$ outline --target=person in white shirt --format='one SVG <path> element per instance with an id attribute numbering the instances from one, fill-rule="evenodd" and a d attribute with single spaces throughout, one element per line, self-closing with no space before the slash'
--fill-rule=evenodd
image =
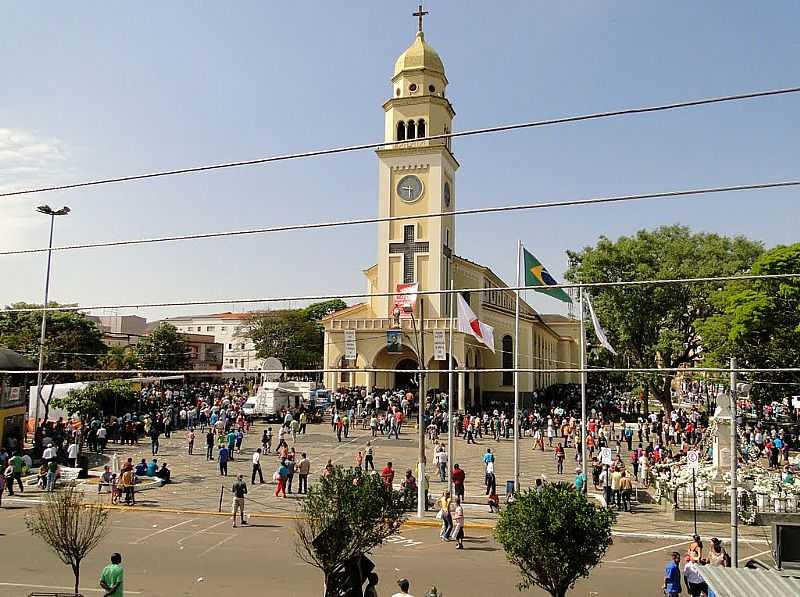
<path id="1" fill-rule="evenodd" d="M 73 441 L 68 447 L 67 451 L 67 455 L 70 467 L 74 468 L 76 466 L 76 462 L 78 454 L 78 448 L 77 444 Z"/>
<path id="2" fill-rule="evenodd" d="M 393 594 L 392 597 L 414 597 L 408 593 L 410 585 L 409 581 L 404 578 L 400 578 L 397 582 L 399 589 L 400 587 L 400 592 Z"/>
<path id="3" fill-rule="evenodd" d="M 700 595 L 708 595 L 708 586 L 701 575 L 698 568 L 699 563 L 697 562 L 689 556 L 687 556 L 687 560 L 684 566 L 683 574 L 687 589 L 687 591 L 691 597 L 700 597 Z"/>
<path id="4" fill-rule="evenodd" d="M 262 452 L 261 448 L 259 448 L 252 454 L 252 468 L 251 485 L 255 484 L 256 473 L 258 473 L 260 479 L 260 483 L 263 484 L 264 480 L 262 470 L 260 464 L 260 460 Z"/>

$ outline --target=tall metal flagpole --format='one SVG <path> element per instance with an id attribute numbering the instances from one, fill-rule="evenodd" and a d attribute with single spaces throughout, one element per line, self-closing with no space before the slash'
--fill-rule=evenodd
<path id="1" fill-rule="evenodd" d="M 736 358 L 730 358 L 730 374 L 731 428 L 731 479 L 730 486 L 731 508 L 731 564 L 734 568 L 738 567 L 738 514 L 737 467 L 738 463 L 737 434 L 736 422 L 737 414 L 737 383 Z"/>
<path id="2" fill-rule="evenodd" d="M 454 375 L 453 371 L 454 321 L 454 300 L 455 294 L 452 292 L 454 288 L 453 278 L 450 282 L 451 293 L 449 298 L 450 330 L 448 357 L 448 398 L 447 411 L 448 421 L 447 430 L 448 434 L 447 441 L 447 452 L 448 464 L 447 468 L 448 490 L 452 496 L 453 489 L 452 484 L 452 476 L 450 472 L 454 461 L 453 448 L 453 389 Z"/>
<path id="3" fill-rule="evenodd" d="M 576 446 L 576 449 L 581 449 L 582 459 L 581 458 L 582 474 L 584 478 L 583 490 L 586 494 L 588 482 L 586 449 L 585 451 L 588 424 L 587 411 L 587 400 L 586 385 L 587 381 L 586 364 L 586 343 L 584 305 L 584 290 L 583 286 L 579 286 L 578 290 L 579 294 L 579 309 L 580 335 L 581 401 L 581 446 Z"/>
<path id="4" fill-rule="evenodd" d="M 514 444 L 514 491 L 520 491 L 519 478 L 519 370 L 520 315 L 520 290 L 516 290 L 515 317 L 514 354 L 514 403 L 513 422 Z M 518 240 L 516 266 L 516 285 L 518 289 L 521 285 L 520 279 L 521 265 L 522 243 Z"/>
<path id="5" fill-rule="evenodd" d="M 417 481 L 418 489 L 417 496 L 418 500 L 417 509 L 417 517 L 422 518 L 427 508 L 425 486 L 425 468 L 426 464 L 425 443 L 425 429 L 424 420 L 426 397 L 426 380 L 424 371 L 427 367 L 425 358 L 424 319 L 424 297 L 420 297 L 420 326 L 418 346 L 419 348 L 419 356 L 423 372 L 419 372 L 419 386 L 418 431 L 419 451 L 418 474 Z"/>

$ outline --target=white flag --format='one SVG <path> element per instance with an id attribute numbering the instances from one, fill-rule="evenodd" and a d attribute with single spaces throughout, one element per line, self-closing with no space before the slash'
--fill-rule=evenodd
<path id="1" fill-rule="evenodd" d="M 614 355 L 618 354 L 616 352 L 609 342 L 605 332 L 601 326 L 594 310 L 588 294 L 585 294 L 585 298 L 588 305 L 589 311 L 597 338 L 602 346 Z"/>
<path id="2" fill-rule="evenodd" d="M 458 293 L 458 331 L 464 333 L 470 334 L 494 352 L 495 352 L 494 342 L 493 327 L 479 321 L 463 297 Z"/>

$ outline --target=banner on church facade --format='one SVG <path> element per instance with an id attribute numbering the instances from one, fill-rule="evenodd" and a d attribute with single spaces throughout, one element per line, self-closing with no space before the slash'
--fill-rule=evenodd
<path id="1" fill-rule="evenodd" d="M 445 344 L 445 330 L 433 330 L 433 344 L 434 360 L 441 361 L 445 361 L 447 358 Z"/>
<path id="2" fill-rule="evenodd" d="M 402 332 L 399 330 L 387 330 L 387 353 L 400 353 L 403 351 L 402 336 Z"/>
<path id="3" fill-rule="evenodd" d="M 344 330 L 345 360 L 356 361 L 357 350 L 356 339 L 356 330 Z"/>
<path id="4" fill-rule="evenodd" d="M 418 289 L 418 283 L 410 284 L 397 284 L 396 291 L 389 315 L 394 318 L 396 313 L 401 318 L 410 318 L 416 306 Z"/>

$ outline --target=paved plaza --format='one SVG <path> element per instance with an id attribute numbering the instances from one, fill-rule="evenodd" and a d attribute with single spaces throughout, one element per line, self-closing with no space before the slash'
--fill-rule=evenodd
<path id="1" fill-rule="evenodd" d="M 111 551 L 121 552 L 126 572 L 125 595 L 167 596 L 190 595 L 216 597 L 223 592 L 231 594 L 304 597 L 322 594 L 322 577 L 318 570 L 300 561 L 294 551 L 294 529 L 291 521 L 253 516 L 248 527 L 231 528 L 229 519 L 213 515 L 153 513 L 138 510 L 114 512 L 111 533 L 83 565 L 81 586 L 83 595 L 101 594 L 96 580 Z M 407 576 L 412 582 L 412 594 L 419 596 L 435 583 L 446 596 L 515 595 L 516 572 L 506 561 L 501 547 L 492 540 L 490 529 L 468 529 L 464 551 L 456 551 L 453 545 L 439 543 L 437 529 L 408 525 L 385 545 L 377 549 L 373 558 L 380 578 L 380 595 L 389 595 L 396 590 L 395 579 Z M 617 536 L 603 563 L 575 587 L 574 596 L 655 597 L 662 595 L 660 589 L 663 567 L 671 551 L 688 545 L 687 537 L 676 534 L 660 536 Z M 31 536 L 24 525 L 25 506 L 0 510 L 0 538 L 4 547 L 4 566 L 0 574 L 0 596 L 17 597 L 33 591 L 64 591 L 73 585 L 71 573 L 38 539 Z M 740 544 L 742 559 L 765 553 L 768 548 L 762 539 Z M 537 589 L 525 594 L 542 597 L 547 594 Z"/>

